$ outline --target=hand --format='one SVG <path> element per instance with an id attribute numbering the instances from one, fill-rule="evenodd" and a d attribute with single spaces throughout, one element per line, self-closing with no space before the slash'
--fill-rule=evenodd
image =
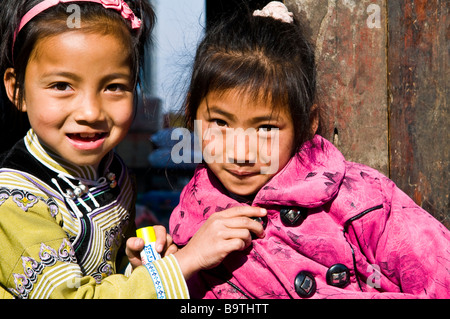
<path id="1" fill-rule="evenodd" d="M 250 246 L 252 239 L 252 233 L 261 239 L 265 236 L 263 227 L 260 222 L 251 219 L 257 217 L 263 217 L 267 215 L 267 211 L 261 208 L 245 206 L 239 206 L 215 213 L 209 217 L 207 221 L 202 226 L 191 239 L 187 245 L 174 254 L 177 259 L 184 276 L 187 280 L 193 273 L 201 269 L 210 269 L 220 264 L 230 252 L 243 250 Z"/>
<path id="2" fill-rule="evenodd" d="M 178 250 L 177 246 L 173 242 L 172 237 L 168 234 L 164 226 L 156 225 L 152 227 L 154 227 L 156 238 L 156 244 L 155 242 L 156 251 L 162 255 L 162 257 L 167 256 L 174 253 Z M 133 269 L 143 264 L 142 263 L 140 253 L 144 247 L 144 240 L 140 238 L 136 237 L 131 237 L 127 240 L 126 247 L 126 254 Z"/>

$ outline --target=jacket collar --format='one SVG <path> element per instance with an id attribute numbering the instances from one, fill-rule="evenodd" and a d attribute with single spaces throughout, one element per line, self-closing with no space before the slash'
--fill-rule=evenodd
<path id="1" fill-rule="evenodd" d="M 257 194 L 253 203 L 255 205 L 268 205 L 297 206 L 309 208 L 319 207 L 328 202 L 336 195 L 338 191 L 345 174 L 345 158 L 330 142 L 320 136 L 316 136 L 312 141 L 305 143 L 300 153 L 293 157 L 284 168 L 269 181 Z"/>

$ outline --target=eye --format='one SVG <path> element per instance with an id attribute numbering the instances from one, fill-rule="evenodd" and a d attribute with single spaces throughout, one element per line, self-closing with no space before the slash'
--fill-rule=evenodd
<path id="1" fill-rule="evenodd" d="M 68 91 L 72 89 L 70 85 L 68 83 L 64 82 L 58 82 L 51 85 L 50 88 L 57 91 Z"/>
<path id="2" fill-rule="evenodd" d="M 106 87 L 107 92 L 108 91 L 115 92 L 123 92 L 128 90 L 128 88 L 127 86 L 123 84 L 115 83 L 116 84 L 111 84 Z"/>
<path id="3" fill-rule="evenodd" d="M 226 121 L 219 119 L 212 119 L 211 122 L 220 127 L 227 127 L 228 125 Z"/>
<path id="4" fill-rule="evenodd" d="M 279 128 L 273 125 L 270 125 L 266 124 L 268 125 L 263 125 L 258 128 L 258 131 L 261 132 L 272 132 L 270 131 L 275 130 Z"/>

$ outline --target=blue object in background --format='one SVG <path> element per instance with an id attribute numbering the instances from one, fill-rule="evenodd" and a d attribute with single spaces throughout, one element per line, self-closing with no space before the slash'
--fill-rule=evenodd
<path id="1" fill-rule="evenodd" d="M 153 224 L 160 224 L 168 228 L 169 218 L 174 208 L 178 205 L 181 191 L 160 190 L 154 190 L 144 193 L 139 193 L 137 199 L 137 203 L 142 209 L 137 209 L 136 216 L 136 225 L 138 228 L 147 226 Z"/>

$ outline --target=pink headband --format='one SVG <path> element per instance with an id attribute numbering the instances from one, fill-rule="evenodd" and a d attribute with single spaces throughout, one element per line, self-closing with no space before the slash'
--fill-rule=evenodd
<path id="1" fill-rule="evenodd" d="M 102 5 L 107 9 L 112 9 L 117 11 L 121 13 L 122 17 L 131 22 L 132 29 L 139 29 L 141 25 L 141 20 L 135 16 L 133 12 L 128 5 L 124 0 L 45 0 L 38 4 L 25 14 L 22 19 L 20 23 L 19 27 L 14 34 L 13 47 L 18 34 L 26 24 L 39 14 L 44 11 L 48 9 L 61 3 L 78 2 L 85 2 L 98 3 Z"/>

